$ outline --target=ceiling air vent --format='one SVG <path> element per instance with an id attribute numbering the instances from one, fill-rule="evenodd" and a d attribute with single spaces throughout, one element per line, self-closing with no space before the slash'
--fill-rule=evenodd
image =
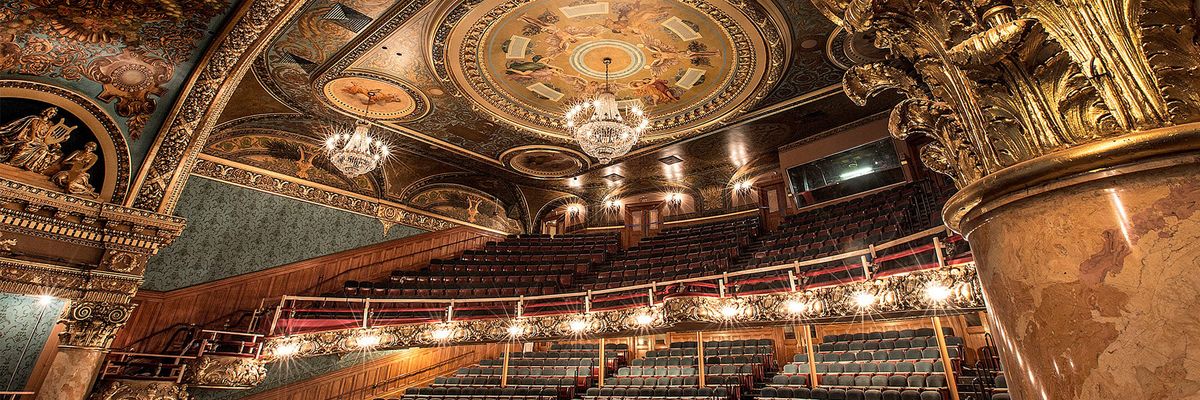
<path id="1" fill-rule="evenodd" d="M 319 64 L 305 58 L 289 52 L 283 54 L 287 60 L 297 65 L 306 72 L 312 73 Z"/>
<path id="2" fill-rule="evenodd" d="M 659 161 L 667 165 L 671 165 L 679 163 L 683 161 L 683 159 L 675 155 L 669 155 L 671 156 L 664 157 L 659 159 Z"/>
<path id="3" fill-rule="evenodd" d="M 332 22 L 348 30 L 358 33 L 367 27 L 372 22 L 371 18 L 350 7 L 340 3 L 334 3 L 328 12 L 322 16 L 322 19 Z"/>

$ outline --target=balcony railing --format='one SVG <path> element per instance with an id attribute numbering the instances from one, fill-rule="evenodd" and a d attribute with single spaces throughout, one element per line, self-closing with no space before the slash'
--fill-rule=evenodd
<path id="1" fill-rule="evenodd" d="M 898 239 L 832 256 L 692 278 L 676 279 L 617 288 L 551 295 L 457 299 L 282 296 L 274 308 L 265 311 L 269 356 L 328 354 L 372 348 L 397 348 L 454 343 L 496 342 L 614 334 L 661 330 L 680 323 L 751 324 L 849 319 L 869 316 L 884 318 L 925 313 L 949 313 L 980 309 L 983 305 L 970 255 L 948 260 L 944 244 L 962 239 L 947 235 L 945 228 L 934 228 Z M 810 278 L 842 272 L 850 278 L 817 282 Z M 744 291 L 740 288 L 765 283 L 767 288 Z M 885 268 L 907 258 L 919 261 Z"/>

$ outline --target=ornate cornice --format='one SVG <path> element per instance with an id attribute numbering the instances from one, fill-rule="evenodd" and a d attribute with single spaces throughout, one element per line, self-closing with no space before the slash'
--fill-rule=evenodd
<path id="1" fill-rule="evenodd" d="M 244 4 L 232 18 L 225 31 L 218 37 L 203 58 L 196 63 L 199 67 L 191 76 L 156 140 L 134 186 L 136 195 L 127 204 L 140 209 L 168 213 L 172 211 L 198 155 L 237 85 L 250 67 L 254 58 L 284 22 L 306 2 L 291 2 L 283 0 L 256 0 Z"/>
<path id="2" fill-rule="evenodd" d="M 508 233 L 458 220 L 444 217 L 398 203 L 383 200 L 318 184 L 208 155 L 201 155 L 193 174 L 232 184 L 360 214 L 378 219 L 386 226 L 399 224 L 431 231 L 441 230 L 461 225 L 469 226 L 486 231 L 504 234 Z"/>
<path id="3" fill-rule="evenodd" d="M 128 303 L 142 282 L 141 276 L 81 268 L 71 268 L 17 259 L 0 257 L 0 292 L 30 295 L 51 295 L 55 297 L 74 300 L 97 301 L 120 303 Z"/>
<path id="4" fill-rule="evenodd" d="M 1051 153 L 1136 132 L 1200 120 L 1200 100 L 1194 95 L 1200 88 L 1200 43 L 1196 42 L 1198 6 L 1195 2 L 1162 0 L 1133 1 L 1033 0 L 998 1 L 844 0 L 813 0 L 832 20 L 852 32 L 874 32 L 877 46 L 891 52 L 891 61 L 853 66 L 844 77 L 845 92 L 857 103 L 885 89 L 896 89 L 908 97 L 891 112 L 890 132 L 899 139 L 921 136 L 932 140 L 919 153 L 926 166 L 952 177 L 960 188 L 999 171 Z"/>

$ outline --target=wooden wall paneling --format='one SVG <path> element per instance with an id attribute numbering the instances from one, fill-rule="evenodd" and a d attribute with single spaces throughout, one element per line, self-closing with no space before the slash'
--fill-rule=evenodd
<path id="1" fill-rule="evenodd" d="M 427 384 L 438 376 L 450 375 L 460 367 L 476 364 L 482 359 L 499 357 L 503 345 L 495 344 L 410 349 L 376 360 L 244 397 L 245 400 L 344 400 L 373 399 L 377 397 L 398 398 L 406 388 Z"/>
<path id="2" fill-rule="evenodd" d="M 468 249 L 481 248 L 486 242 L 501 239 L 496 234 L 467 227 L 457 227 L 350 250 L 167 292 L 142 291 L 133 300 L 139 304 L 126 327 L 117 336 L 113 348 L 132 348 L 139 351 L 159 351 L 170 340 L 169 333 L 158 332 L 178 324 L 198 324 L 209 327 L 218 327 L 235 313 L 257 309 L 264 299 L 276 298 L 283 295 L 310 295 L 340 291 L 346 280 L 378 280 L 386 278 L 392 271 L 400 269 L 419 269 L 435 258 L 448 258 Z"/>

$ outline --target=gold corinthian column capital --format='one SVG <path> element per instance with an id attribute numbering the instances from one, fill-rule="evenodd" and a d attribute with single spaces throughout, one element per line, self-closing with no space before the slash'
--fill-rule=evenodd
<path id="1" fill-rule="evenodd" d="M 920 158 L 926 166 L 953 179 L 960 190 L 943 209 L 947 225 L 968 237 L 978 262 L 980 277 L 1014 399 L 1092 399 L 1125 397 L 1200 398 L 1200 388 L 1189 375 L 1189 363 L 1200 358 L 1200 324 L 1193 315 L 1200 304 L 1200 273 L 1194 268 L 1200 257 L 1200 127 L 1200 2 L 1193 0 L 942 0 L 811 0 L 828 18 L 855 34 L 874 34 L 876 46 L 890 54 L 884 61 L 854 66 L 844 74 L 844 92 L 859 105 L 880 91 L 897 90 L 907 96 L 891 112 L 889 129 L 896 138 L 921 142 Z"/>

